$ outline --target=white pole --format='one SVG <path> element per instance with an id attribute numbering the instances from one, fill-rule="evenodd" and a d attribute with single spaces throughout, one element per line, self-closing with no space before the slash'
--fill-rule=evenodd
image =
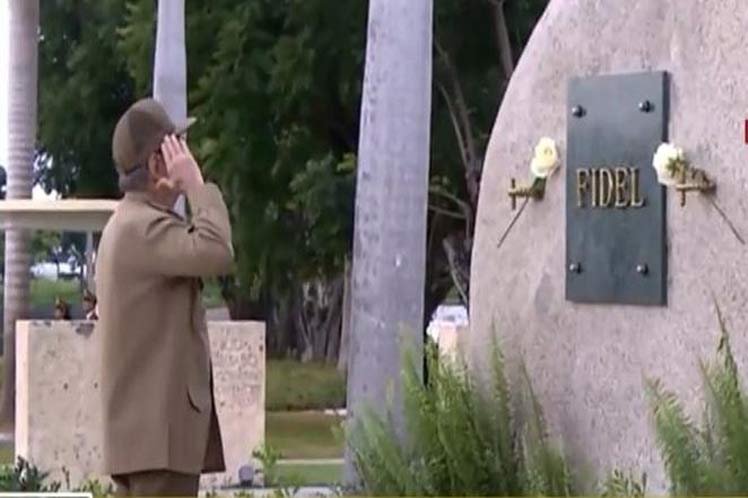
<path id="1" fill-rule="evenodd" d="M 86 232 L 86 247 L 85 251 L 86 267 L 86 287 L 90 292 L 95 293 L 95 285 L 94 272 L 93 255 L 94 249 L 93 236 L 93 232 Z"/>
<path id="2" fill-rule="evenodd" d="M 187 78 L 185 32 L 185 5 L 184 0 L 159 0 L 158 5 L 157 26 L 154 71 L 154 98 L 162 104 L 174 122 L 179 124 L 185 122 L 187 117 Z M 185 199 L 181 195 L 174 207 L 175 211 L 185 217 Z"/>

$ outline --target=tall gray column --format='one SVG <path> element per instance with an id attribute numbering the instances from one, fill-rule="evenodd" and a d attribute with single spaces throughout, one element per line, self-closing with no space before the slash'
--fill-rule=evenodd
<path id="1" fill-rule="evenodd" d="M 365 403 L 382 411 L 388 399 L 392 399 L 394 420 L 399 434 L 404 432 L 400 375 L 402 342 L 411 346 L 418 355 L 422 355 L 430 136 L 432 64 L 432 0 L 370 0 L 357 179 L 352 292 L 352 315 L 348 373 L 348 399 L 349 421 L 355 424 Z M 346 451 L 346 484 L 354 484 L 356 479 L 349 451 Z"/>
<path id="2" fill-rule="evenodd" d="M 174 122 L 178 123 L 185 122 L 187 115 L 187 75 L 185 33 L 185 5 L 184 0 L 159 0 L 158 5 L 157 27 L 154 68 L 154 98 L 163 105 Z M 185 211 L 185 203 L 184 198 L 180 196 L 175 206 L 177 212 L 184 215 Z"/>

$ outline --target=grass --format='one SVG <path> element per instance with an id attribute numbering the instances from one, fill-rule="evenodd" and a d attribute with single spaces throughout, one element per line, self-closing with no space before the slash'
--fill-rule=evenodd
<path id="1" fill-rule="evenodd" d="M 335 430 L 340 424 L 342 418 L 317 412 L 266 412 L 266 443 L 281 454 L 281 458 L 288 459 L 341 458 L 343 454 L 343 443 L 336 437 Z"/>
<path id="2" fill-rule="evenodd" d="M 305 464 L 301 465 L 293 464 L 284 464 L 280 463 L 277 467 L 278 482 L 288 482 L 295 486 L 318 486 L 335 484 L 341 482 L 342 478 L 342 465 L 338 464 Z"/>
<path id="3" fill-rule="evenodd" d="M 63 280 L 54 281 L 42 279 L 33 279 L 31 282 L 31 302 L 33 307 L 46 306 L 52 306 L 58 296 L 70 304 L 77 303 L 81 300 L 80 288 L 77 281 Z"/>
<path id="4" fill-rule="evenodd" d="M 220 287 L 217 281 L 213 279 L 204 280 L 203 297 L 203 303 L 206 308 L 210 309 L 224 306 L 224 302 L 221 293 Z"/>
<path id="5" fill-rule="evenodd" d="M 302 363 L 290 360 L 269 360 L 267 364 L 266 395 L 266 410 L 273 411 L 313 410 L 345 407 L 345 398 L 346 388 L 344 376 L 338 372 L 334 365 L 315 363 Z"/>
<path id="6" fill-rule="evenodd" d="M 51 308 L 58 296 L 70 304 L 79 304 L 81 300 L 81 295 L 78 281 L 74 280 L 60 280 L 32 279 L 31 284 L 31 305 L 36 308 L 43 307 Z M 203 300 L 206 308 L 214 308 L 223 306 L 223 300 L 221 296 L 219 283 L 213 280 L 207 280 L 203 292 Z"/>
<path id="7" fill-rule="evenodd" d="M 14 464 L 14 448 L 13 443 L 8 442 L 0 443 L 0 465 L 10 464 Z"/>
<path id="8" fill-rule="evenodd" d="M 268 412 L 266 416 L 266 439 L 269 445 L 280 452 L 284 459 L 314 459 L 343 458 L 343 445 L 335 436 L 334 431 L 341 421 L 339 417 L 310 412 Z M 339 466 L 324 464 L 306 464 L 302 465 L 279 465 L 281 474 L 286 477 L 298 472 L 306 483 L 309 476 L 316 476 L 324 482 L 336 482 L 336 479 L 329 479 L 330 475 L 340 472 Z M 0 465 L 4 464 L 13 463 L 14 457 L 13 443 L 0 443 Z"/>

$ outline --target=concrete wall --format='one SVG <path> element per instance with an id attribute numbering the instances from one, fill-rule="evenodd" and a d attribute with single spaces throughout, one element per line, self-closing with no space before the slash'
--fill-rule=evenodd
<path id="1" fill-rule="evenodd" d="M 16 454 L 24 457 L 43 469 L 52 472 L 52 478 L 63 480 L 63 467 L 69 471 L 73 486 L 88 477 L 96 477 L 101 462 L 101 434 L 99 374 L 96 368 L 99 336 L 90 322 L 18 321 L 17 344 Z M 227 473 L 203 476 L 203 484 L 207 486 L 223 485 L 227 481 L 236 482 L 238 468 L 251 461 L 251 452 L 263 444 L 265 424 L 265 324 L 254 322 L 208 322 L 213 359 L 216 403 L 223 436 Z"/>
<path id="2" fill-rule="evenodd" d="M 743 120 L 748 117 L 747 4 L 742 0 L 551 0 L 525 51 L 507 91 L 490 140 L 483 175 L 472 266 L 470 333 L 464 336 L 466 352 L 475 367 L 484 366 L 494 323 L 508 357 L 510 379 L 518 380 L 516 360 L 523 354 L 552 429 L 576 464 L 600 476 L 615 466 L 648 471 L 651 492 L 665 492 L 664 470 L 657 451 L 642 383 L 643 375 L 659 377 L 683 399 L 693 416 L 700 417 L 702 392 L 697 360 L 711 358 L 717 345 L 717 320 L 711 295 L 715 295 L 727 318 L 740 368 L 745 372 L 748 340 L 742 332 L 748 328 L 748 252 L 708 200 L 693 194 L 684 208 L 678 205 L 678 196 L 667 193 L 667 240 L 669 248 L 668 306 L 662 307 L 583 305 L 565 302 L 565 170 L 550 178 L 544 201 L 531 201 L 500 249 L 496 242 L 514 215 L 507 194 L 511 176 L 526 182 L 534 146 L 542 135 L 556 139 L 562 159 L 565 155 L 567 81 L 569 77 L 663 69 L 671 73 L 670 139 L 717 180 L 716 200 L 744 239 L 748 237 L 748 147 L 743 142 Z"/>

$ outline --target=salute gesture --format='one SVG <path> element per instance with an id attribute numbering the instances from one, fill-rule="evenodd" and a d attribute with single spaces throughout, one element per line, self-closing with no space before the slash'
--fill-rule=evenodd
<path id="1" fill-rule="evenodd" d="M 188 192 L 204 185 L 204 181 L 201 171 L 184 138 L 178 137 L 174 135 L 167 135 L 164 139 L 160 149 L 165 165 L 167 176 L 158 180 L 157 187 L 179 192 L 183 193 Z"/>

